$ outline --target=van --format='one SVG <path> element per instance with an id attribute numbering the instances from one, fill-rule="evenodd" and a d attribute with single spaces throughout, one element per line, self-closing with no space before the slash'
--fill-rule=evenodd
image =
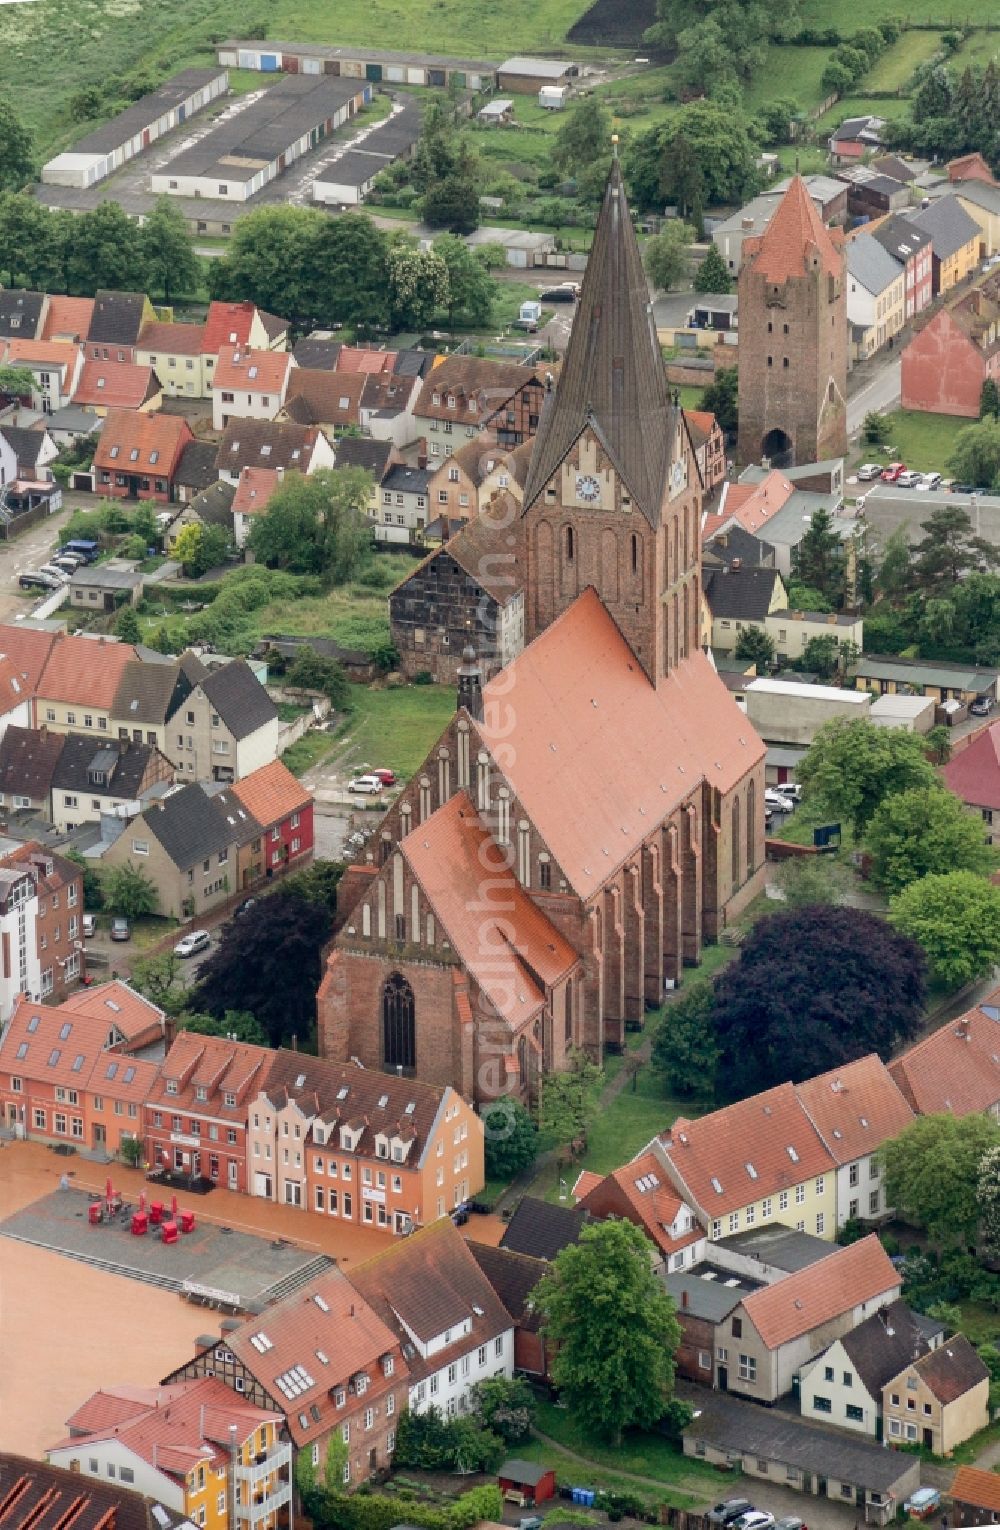
<path id="1" fill-rule="evenodd" d="M 58 550 L 60 555 L 70 553 L 79 554 L 83 561 L 88 564 L 93 563 L 97 559 L 99 552 L 99 544 L 96 540 L 82 539 L 75 539 L 67 542 Z"/>

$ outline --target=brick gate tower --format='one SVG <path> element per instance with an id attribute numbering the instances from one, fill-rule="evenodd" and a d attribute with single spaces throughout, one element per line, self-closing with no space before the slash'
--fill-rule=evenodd
<path id="1" fill-rule="evenodd" d="M 796 175 L 762 236 L 744 240 L 744 261 L 739 278 L 739 423 L 738 454 L 741 462 L 758 462 L 766 457 L 776 468 L 845 455 L 847 447 L 846 389 L 847 337 L 845 261 L 838 239 L 822 222 L 801 178 Z"/>

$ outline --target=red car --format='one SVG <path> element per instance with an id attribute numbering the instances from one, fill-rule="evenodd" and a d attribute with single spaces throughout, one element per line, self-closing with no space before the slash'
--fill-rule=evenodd
<path id="1" fill-rule="evenodd" d="M 370 774 L 374 776 L 381 782 L 383 786 L 391 786 L 395 784 L 397 779 L 395 774 L 391 769 L 383 768 L 371 770 Z"/>
<path id="2" fill-rule="evenodd" d="M 881 478 L 883 482 L 893 483 L 897 481 L 901 474 L 906 471 L 906 464 L 898 461 L 890 464 L 882 471 Z"/>

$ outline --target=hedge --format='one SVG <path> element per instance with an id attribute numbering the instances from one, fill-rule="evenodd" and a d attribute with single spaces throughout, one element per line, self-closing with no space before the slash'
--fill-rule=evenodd
<path id="1" fill-rule="evenodd" d="M 404 1523 L 420 1527 L 424 1530 L 466 1530 L 483 1520 L 501 1521 L 504 1503 L 499 1488 L 491 1484 L 472 1489 L 460 1496 L 453 1505 L 443 1507 L 401 1494 L 388 1495 L 361 1488 L 351 1496 L 317 1493 L 315 1501 L 308 1506 L 315 1523 L 322 1530 L 391 1530 L 393 1526 Z"/>

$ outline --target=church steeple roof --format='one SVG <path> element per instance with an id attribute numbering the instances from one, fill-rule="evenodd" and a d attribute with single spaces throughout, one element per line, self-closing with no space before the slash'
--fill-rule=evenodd
<path id="1" fill-rule="evenodd" d="M 771 282 L 780 283 L 808 272 L 815 254 L 825 274 L 837 275 L 841 273 L 843 261 L 830 232 L 823 223 L 800 175 L 796 173 L 762 236 L 749 248 L 745 240 L 745 252 L 752 255 L 753 269 Z"/>
<path id="2" fill-rule="evenodd" d="M 652 524 L 657 524 L 676 429 L 663 362 L 653 322 L 648 286 L 628 208 L 618 157 L 612 163 L 562 371 L 555 393 L 543 411 L 525 486 L 524 505 L 526 510 L 559 468 L 560 464 L 588 421 L 596 428 L 641 510 Z"/>

